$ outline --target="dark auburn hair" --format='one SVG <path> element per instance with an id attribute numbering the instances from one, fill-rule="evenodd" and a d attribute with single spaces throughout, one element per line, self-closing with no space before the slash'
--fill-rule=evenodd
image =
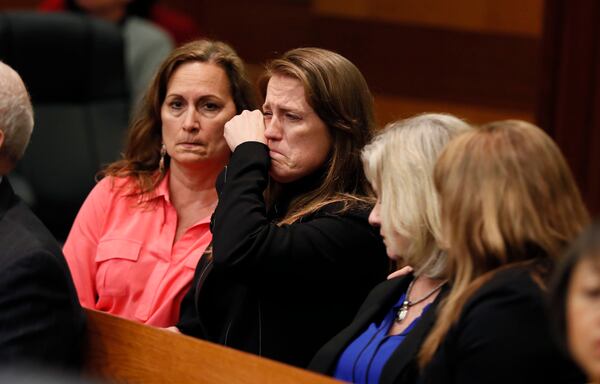
<path id="1" fill-rule="evenodd" d="M 584 260 L 590 260 L 600 266 L 600 222 L 595 222 L 586 229 L 581 235 L 569 248 L 565 254 L 562 261 L 556 269 L 550 284 L 549 307 L 552 308 L 551 314 L 556 336 L 561 346 L 565 352 L 568 350 L 567 345 L 566 303 L 569 292 L 568 291 L 574 269 L 578 264 Z"/>

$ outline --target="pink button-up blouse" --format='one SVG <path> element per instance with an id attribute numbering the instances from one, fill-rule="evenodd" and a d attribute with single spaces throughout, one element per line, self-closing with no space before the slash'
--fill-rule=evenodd
<path id="1" fill-rule="evenodd" d="M 212 238 L 209 228 L 210 216 L 201 220 L 189 228 L 178 241 L 174 242 L 178 220 L 176 211 L 169 198 L 168 173 L 156 190 L 154 195 L 144 199 L 143 204 L 139 204 L 141 198 L 127 196 L 132 179 L 107 177 L 100 181 L 90 193 L 79 212 L 63 248 L 82 306 L 103 311 L 147 324 L 163 327 L 175 325 L 178 319 L 180 304 L 189 287 L 197 264 Z"/>

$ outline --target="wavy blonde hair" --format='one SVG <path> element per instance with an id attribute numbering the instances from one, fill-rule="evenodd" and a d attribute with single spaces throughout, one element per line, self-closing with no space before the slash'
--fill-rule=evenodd
<path id="1" fill-rule="evenodd" d="M 554 264 L 567 244 L 576 238 L 589 221 L 589 216 L 570 170 L 558 147 L 539 127 L 523 121 L 509 120 L 491 123 L 457 137 L 443 151 L 435 167 L 434 181 L 441 198 L 443 235 L 449 246 L 449 273 L 452 289 L 440 308 L 436 323 L 421 349 L 419 359 L 421 367 L 430 361 L 453 323 L 457 321 L 467 300 L 499 271 L 520 264 L 530 264 L 541 256 Z M 532 268 L 533 279 L 543 285 L 545 276 Z"/>
<path id="2" fill-rule="evenodd" d="M 470 129 L 469 125 L 462 120 L 451 115 L 429 113 L 390 123 L 362 150 L 362 160 L 366 176 L 381 200 L 381 225 L 387 233 L 395 232 L 410 240 L 410 245 L 401 255 L 405 263 L 413 267 L 416 275 L 424 275 L 431 278 L 439 278 L 445 276 L 447 255 L 439 248 L 442 240 L 438 198 L 433 181 L 433 171 L 436 160 L 444 147 L 455 136 Z"/>

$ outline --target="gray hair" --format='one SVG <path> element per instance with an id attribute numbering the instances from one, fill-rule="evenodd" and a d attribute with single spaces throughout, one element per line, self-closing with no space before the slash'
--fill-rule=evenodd
<path id="1" fill-rule="evenodd" d="M 29 95 L 21 78 L 13 69 L 0 61 L 0 129 L 4 134 L 4 141 L 0 149 L 0 154 L 15 163 L 22 157 L 29 142 L 34 125 L 33 110 Z"/>
<path id="2" fill-rule="evenodd" d="M 390 231 L 398 233 L 409 240 L 410 246 L 400 255 L 405 263 L 413 267 L 416 275 L 422 274 L 432 278 L 442 277 L 446 271 L 446 253 L 441 250 L 442 238 L 440 219 L 440 207 L 433 180 L 433 171 L 437 158 L 447 143 L 455 136 L 470 129 L 469 125 L 462 120 L 451 115 L 427 113 L 388 124 L 362 151 L 362 160 L 366 176 L 381 201 L 381 225 Z"/>

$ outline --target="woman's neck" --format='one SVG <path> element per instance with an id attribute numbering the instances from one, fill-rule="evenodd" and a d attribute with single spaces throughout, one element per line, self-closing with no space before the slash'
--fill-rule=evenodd
<path id="1" fill-rule="evenodd" d="M 434 279 L 423 276 L 415 276 L 406 294 L 405 301 L 412 303 L 408 307 L 407 311 L 399 321 L 393 321 L 389 330 L 388 331 L 388 335 L 396 335 L 405 331 L 415 319 L 416 319 L 422 315 L 424 309 L 436 299 L 440 292 L 444 283 L 444 279 Z"/>
<path id="2" fill-rule="evenodd" d="M 422 275 L 420 276 L 415 276 L 414 281 L 410 294 L 409 300 L 413 300 L 417 298 L 422 297 L 437 287 L 444 282 L 444 279 L 438 279 L 430 278 Z M 434 299 L 438 295 L 436 294 L 432 295 Z"/>
<path id="3" fill-rule="evenodd" d="M 205 167 L 184 167 L 173 164 L 170 168 L 169 191 L 171 202 L 179 213 L 180 209 L 191 204 L 198 206 L 213 206 L 217 199 L 215 187 L 216 178 L 223 167 L 212 166 L 208 165 Z"/>

